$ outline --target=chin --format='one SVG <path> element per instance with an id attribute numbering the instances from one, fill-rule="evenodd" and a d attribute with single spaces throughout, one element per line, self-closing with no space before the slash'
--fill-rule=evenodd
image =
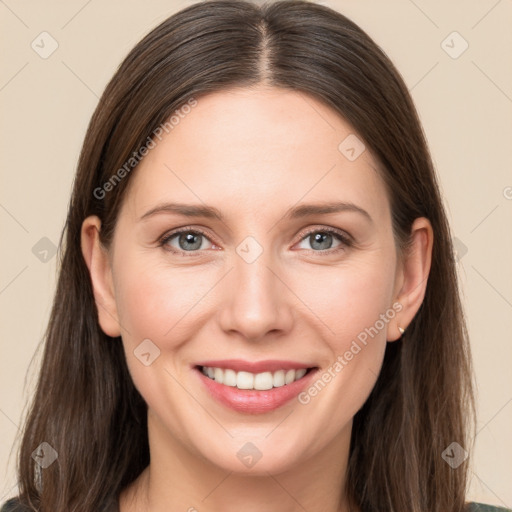
<path id="1" fill-rule="evenodd" d="M 281 436 L 277 436 L 273 439 L 264 437 L 272 431 L 267 429 L 265 434 L 259 437 L 246 435 L 232 438 L 227 442 L 224 438 L 218 445 L 212 446 L 210 438 L 207 451 L 202 451 L 204 457 L 208 459 L 212 464 L 226 471 L 245 475 L 268 476 L 268 473 L 277 474 L 289 471 L 296 467 L 306 450 L 302 443 L 284 443 L 285 438 L 291 441 L 290 436 L 285 436 L 281 431 Z"/>

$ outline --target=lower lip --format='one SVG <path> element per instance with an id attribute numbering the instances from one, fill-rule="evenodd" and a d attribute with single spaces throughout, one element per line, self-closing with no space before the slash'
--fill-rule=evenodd
<path id="1" fill-rule="evenodd" d="M 259 414 L 272 411 L 284 405 L 298 395 L 311 381 L 317 370 L 316 368 L 311 370 L 302 378 L 289 384 L 279 387 L 266 390 L 241 390 L 236 387 L 227 386 L 207 377 L 202 373 L 201 369 L 195 368 L 195 370 L 211 395 L 224 405 L 238 412 L 253 414 Z"/>

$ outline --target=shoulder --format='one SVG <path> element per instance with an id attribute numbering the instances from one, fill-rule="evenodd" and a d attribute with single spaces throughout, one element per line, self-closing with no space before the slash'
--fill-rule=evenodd
<path id="1" fill-rule="evenodd" d="M 29 508 L 23 505 L 19 502 L 18 498 L 13 498 L 2 504 L 4 505 L 0 508 L 0 512 L 33 512 Z"/>
<path id="2" fill-rule="evenodd" d="M 466 511 L 464 512 L 512 512 L 512 510 L 505 508 L 488 505 L 479 503 L 472 502 L 467 504 Z M 12 498 L 5 503 L 0 510 L 0 512 L 32 512 L 27 507 L 21 504 L 17 498 Z"/>
<path id="3" fill-rule="evenodd" d="M 0 512 L 33 512 L 33 509 L 22 504 L 20 502 L 18 497 L 7 500 L 2 506 L 0 502 Z M 119 512 L 117 500 L 113 499 L 101 510 L 104 512 Z"/>
<path id="4" fill-rule="evenodd" d="M 478 503 L 472 502 L 467 504 L 466 512 L 512 512 L 510 509 L 494 506 Z"/>

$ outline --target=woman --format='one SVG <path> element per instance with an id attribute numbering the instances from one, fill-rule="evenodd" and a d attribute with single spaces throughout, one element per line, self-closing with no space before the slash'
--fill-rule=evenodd
<path id="1" fill-rule="evenodd" d="M 105 90 L 92 119 L 82 149 L 66 226 L 61 269 L 37 391 L 26 423 L 19 459 L 20 498 L 5 505 L 4 510 L 76 511 L 251 510 L 300 510 L 331 512 L 496 510 L 465 502 L 473 409 L 469 347 L 458 291 L 450 233 L 426 143 L 408 91 L 391 62 L 361 29 L 334 10 L 304 2 L 279 2 L 262 7 L 238 1 L 212 1 L 191 6 L 160 24 L 131 51 Z"/>

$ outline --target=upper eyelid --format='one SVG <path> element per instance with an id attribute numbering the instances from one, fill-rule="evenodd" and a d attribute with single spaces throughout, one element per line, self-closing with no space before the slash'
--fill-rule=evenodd
<path id="1" fill-rule="evenodd" d="M 300 242 L 313 233 L 322 232 L 326 232 L 340 237 L 342 242 L 346 243 L 348 242 L 353 243 L 353 237 L 344 230 L 335 227 L 318 225 L 306 228 L 298 233 L 299 238 L 298 242 Z M 205 237 L 212 243 L 218 245 L 216 241 L 205 231 L 199 228 L 185 226 L 171 231 L 163 235 L 159 240 L 161 243 L 165 243 L 175 236 L 176 236 L 182 233 L 186 233 L 190 232 L 199 234 Z M 196 252 L 195 250 L 190 252 Z"/>
<path id="2" fill-rule="evenodd" d="M 352 240 L 352 236 L 349 233 L 342 229 L 338 228 L 323 226 L 325 227 L 317 227 L 307 228 L 299 233 L 299 236 L 302 236 L 301 241 L 304 237 L 313 233 L 320 232 L 325 232 L 338 235 L 348 239 Z"/>
<path id="3" fill-rule="evenodd" d="M 183 227 L 181 228 L 177 228 L 166 233 L 159 238 L 159 242 L 164 242 L 182 233 L 188 233 L 190 232 L 202 235 L 213 243 L 216 242 L 210 238 L 213 238 L 207 233 L 201 229 L 197 228 L 187 227 Z"/>

